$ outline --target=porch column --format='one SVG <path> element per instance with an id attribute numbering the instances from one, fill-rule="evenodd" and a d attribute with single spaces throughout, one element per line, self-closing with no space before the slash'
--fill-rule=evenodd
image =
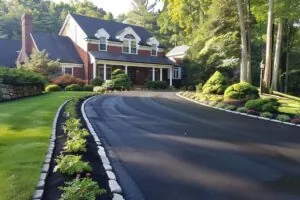
<path id="1" fill-rule="evenodd" d="M 163 73 L 162 75 L 163 71 L 162 70 L 164 69 L 160 68 L 160 81 L 162 81 L 163 77 Z"/>
<path id="2" fill-rule="evenodd" d="M 106 64 L 104 64 L 104 75 L 103 80 L 105 81 L 107 78 L 106 71 L 107 67 L 106 69 Z"/>
<path id="3" fill-rule="evenodd" d="M 169 73 L 170 71 L 169 75 L 170 73 L 169 82 L 169 86 L 172 86 L 173 74 L 173 68 L 171 68 L 173 67 L 169 68 Z"/>
<path id="4" fill-rule="evenodd" d="M 96 77 L 96 70 L 97 64 L 95 60 L 93 63 L 93 79 L 97 78 Z"/>
<path id="5" fill-rule="evenodd" d="M 128 74 L 128 67 L 129 66 L 125 65 L 125 74 Z"/>
<path id="6" fill-rule="evenodd" d="M 153 66 L 152 71 L 152 81 L 155 81 L 155 68 Z"/>

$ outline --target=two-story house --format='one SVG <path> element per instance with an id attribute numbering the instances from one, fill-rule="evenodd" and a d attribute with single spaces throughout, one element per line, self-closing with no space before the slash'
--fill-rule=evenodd
<path id="1" fill-rule="evenodd" d="M 68 14 L 62 27 L 59 34 L 49 33 L 38 33 L 33 31 L 32 17 L 29 13 L 22 16 L 22 47 L 17 60 L 20 64 L 25 63 L 32 52 L 45 50 L 48 54 L 50 59 L 54 60 L 59 59 L 62 67 L 62 73 L 67 74 L 71 74 L 77 77 L 84 79 L 87 83 L 94 78 L 99 77 L 103 78 L 103 80 L 107 80 L 111 79 L 112 71 L 119 68 L 125 71 L 129 76 L 135 85 L 143 85 L 148 77 L 153 80 L 168 81 L 171 87 L 175 78 L 180 80 L 181 76 L 178 72 L 178 67 L 174 61 L 165 56 L 165 50 L 151 33 L 142 27 L 106 20 L 72 14 Z"/>

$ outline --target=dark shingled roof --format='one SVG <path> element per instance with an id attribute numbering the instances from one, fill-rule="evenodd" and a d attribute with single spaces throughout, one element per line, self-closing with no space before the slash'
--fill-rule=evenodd
<path id="1" fill-rule="evenodd" d="M 53 33 L 42 33 L 38 32 L 40 33 L 32 33 L 32 37 L 34 38 L 34 41 L 40 51 L 45 50 L 48 54 L 50 59 L 55 60 L 59 59 L 61 63 L 71 63 L 82 64 L 82 61 L 77 52 L 70 38 L 65 36 L 60 36 Z"/>
<path id="2" fill-rule="evenodd" d="M 140 44 L 145 45 L 147 45 L 147 39 L 151 38 L 152 34 L 144 28 L 139 26 L 131 25 L 117 22 L 109 20 L 105 20 L 96 18 L 89 17 L 75 14 L 71 14 L 71 15 L 77 22 L 82 29 L 87 34 L 88 38 L 95 38 L 95 34 L 98 30 L 102 28 L 106 30 L 111 37 L 111 40 L 115 41 L 119 41 L 116 37 L 120 31 L 124 30 L 125 28 L 130 27 L 138 34 L 141 39 L 141 40 Z"/>
<path id="3" fill-rule="evenodd" d="M 21 41 L 19 40 L 8 40 L 0 39 L 0 66 L 11 67 L 16 67 L 16 61 L 18 56 L 18 52 L 16 52 L 21 50 Z"/>
<path id="4" fill-rule="evenodd" d="M 102 52 L 96 51 L 90 51 L 90 52 L 96 59 L 101 60 L 121 61 L 125 62 L 142 63 L 156 64 L 167 65 L 176 65 L 173 61 L 166 57 L 147 56 L 143 56 L 130 54 L 122 54 L 112 53 L 101 51 Z"/>

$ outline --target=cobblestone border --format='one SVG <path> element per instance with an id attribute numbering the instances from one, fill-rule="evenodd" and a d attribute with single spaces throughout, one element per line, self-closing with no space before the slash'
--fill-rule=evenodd
<path id="1" fill-rule="evenodd" d="M 35 200 L 41 200 L 43 196 L 44 192 L 44 189 L 47 177 L 49 173 L 50 166 L 50 162 L 51 162 L 55 146 L 56 136 L 56 130 L 58 118 L 61 113 L 62 108 L 70 101 L 68 100 L 67 100 L 59 107 L 54 118 L 52 125 L 52 131 L 50 139 L 50 142 L 46 156 L 42 166 L 41 173 L 34 193 L 32 199 Z"/>
<path id="2" fill-rule="evenodd" d="M 250 115 L 246 113 L 241 113 L 236 111 L 232 111 L 221 108 L 217 108 L 203 103 L 197 101 L 186 97 L 178 93 L 176 93 L 176 97 L 177 96 L 184 99 L 201 105 L 204 106 L 219 110 L 220 110 L 231 113 L 235 114 L 242 115 L 253 118 L 261 119 L 262 120 L 274 122 L 287 125 L 296 127 L 300 127 L 300 124 L 297 125 L 292 123 L 279 121 L 279 120 L 267 118 L 262 117 L 253 115 Z"/>
<path id="3" fill-rule="evenodd" d="M 101 160 L 102 160 L 103 166 L 105 170 L 109 180 L 109 186 L 113 195 L 113 200 L 124 200 L 124 198 L 122 194 L 122 189 L 119 183 L 118 182 L 110 162 L 106 154 L 105 149 L 102 145 L 101 141 L 97 135 L 87 116 L 85 112 L 85 105 L 86 103 L 94 98 L 98 97 L 96 96 L 94 96 L 87 99 L 82 103 L 81 107 L 81 111 L 84 119 L 87 125 L 87 127 L 89 131 L 92 135 L 93 136 L 98 148 L 98 154 Z"/>

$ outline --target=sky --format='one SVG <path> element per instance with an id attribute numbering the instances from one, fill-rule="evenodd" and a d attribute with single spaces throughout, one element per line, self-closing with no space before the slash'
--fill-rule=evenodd
<path id="1" fill-rule="evenodd" d="M 121 14 L 126 13 L 131 9 L 131 1 L 133 0 L 91 0 L 94 4 L 101 8 L 102 8 L 106 11 L 113 13 L 114 17 L 116 17 Z M 159 3 L 156 8 L 157 9 L 161 9 L 163 5 L 161 4 L 163 3 Z M 56 1 L 62 1 L 67 2 L 70 0 L 53 0 Z M 151 2 L 149 3 L 153 3 L 155 1 L 153 0 L 148 0 Z"/>

